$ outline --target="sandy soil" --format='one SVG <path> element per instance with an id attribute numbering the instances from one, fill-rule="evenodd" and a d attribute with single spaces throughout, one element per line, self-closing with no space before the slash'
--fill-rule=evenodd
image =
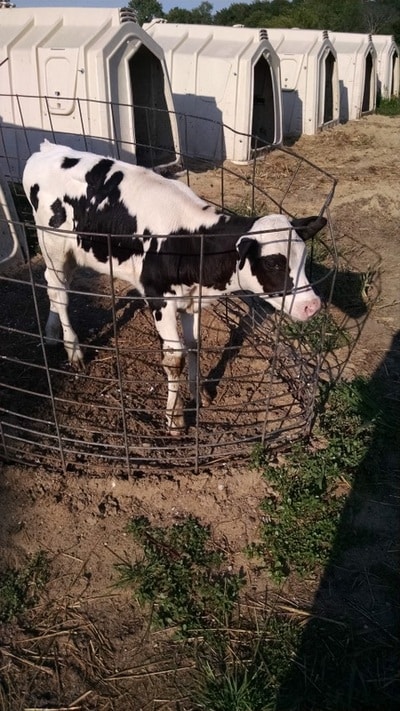
<path id="1" fill-rule="evenodd" d="M 53 562 L 54 578 L 43 604 L 34 611 L 31 633 L 14 625 L 6 625 L 2 637 L 3 663 L 12 697 L 19 698 L 20 708 L 46 704 L 70 704 L 86 693 L 84 709 L 141 709 L 140 697 L 148 702 L 147 708 L 161 708 L 156 699 L 168 698 L 166 687 L 154 686 L 151 677 L 122 679 L 118 670 L 142 666 L 162 657 L 164 640 L 146 636 L 146 622 L 126 592 L 114 588 L 114 563 L 135 553 L 124 528 L 131 517 L 144 513 L 152 522 L 168 524 L 190 513 L 211 525 L 212 535 L 226 551 L 232 566 L 246 565 L 250 591 L 258 592 L 271 585 L 264 574 L 251 567 L 242 552 L 245 546 L 256 539 L 260 517 L 259 504 L 266 492 L 266 484 L 255 469 L 230 463 L 193 475 L 171 471 L 130 480 L 113 475 L 92 477 L 90 469 L 66 476 L 40 468 L 2 464 L 0 486 L 0 550 L 3 564 L 19 564 L 37 550 L 46 550 Z M 400 322 L 399 282 L 400 246 L 400 209 L 399 192 L 400 118 L 371 116 L 312 137 L 302 137 L 292 148 L 339 179 L 330 210 L 343 268 L 363 276 L 369 312 L 360 318 L 345 317 L 355 342 L 351 350 L 336 355 L 336 363 L 329 363 L 348 377 L 359 373 L 372 375 L 378 370 L 398 381 L 400 362 L 397 338 Z M 320 581 L 314 579 L 300 589 L 289 580 L 283 592 L 311 601 Z M 56 651 L 60 662 L 58 671 L 34 654 L 37 650 L 32 639 L 39 636 L 52 659 Z M 210 176 L 194 175 L 192 185 L 196 190 L 210 189 Z M 25 663 L 9 655 L 18 653 L 17 639 L 25 650 Z M 305 194 L 301 213 L 306 213 L 313 196 Z M 262 161 L 258 168 L 262 180 L 274 180 L 264 171 Z M 384 531 L 398 524 L 386 518 Z M 379 522 L 378 504 L 370 513 Z"/>

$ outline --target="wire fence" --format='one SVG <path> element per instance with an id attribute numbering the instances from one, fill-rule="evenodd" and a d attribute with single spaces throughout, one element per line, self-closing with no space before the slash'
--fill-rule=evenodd
<path id="1" fill-rule="evenodd" d="M 310 280 L 326 302 L 322 313 L 307 323 L 293 325 L 282 313 L 274 312 L 257 297 L 242 293 L 220 298 L 211 308 L 204 297 L 201 308 L 197 387 L 206 389 L 211 403 L 205 408 L 192 400 L 188 389 L 186 368 L 180 379 L 185 405 L 185 429 L 179 437 L 168 435 L 165 423 L 167 382 L 161 363 L 160 343 L 150 311 L 130 285 L 113 278 L 112 268 L 107 276 L 79 269 L 69 292 L 71 321 L 85 350 L 85 370 L 74 370 L 68 365 L 62 343 L 52 348 L 45 343 L 44 326 L 49 311 L 43 260 L 38 250 L 32 216 L 20 183 L 20 161 L 16 159 L 32 144 L 32 129 L 18 121 L 13 146 L 25 145 L 11 156 L 7 150 L 11 140 L 2 134 L 3 153 L 0 157 L 18 211 L 12 228 L 25 235 L 25 264 L 0 272 L 0 455 L 3 459 L 78 473 L 88 466 L 92 474 L 138 475 L 150 470 L 198 469 L 247 457 L 259 447 L 280 447 L 310 432 L 326 333 L 331 324 L 329 307 L 337 261 L 336 248 L 329 218 L 329 207 L 335 188 L 335 179 L 292 151 L 263 145 L 262 158 L 255 148 L 252 162 L 238 166 L 225 161 L 218 164 L 179 154 L 170 164 L 178 179 L 187 182 L 201 196 L 228 211 L 250 215 L 283 212 L 289 215 L 326 214 L 329 225 L 310 247 L 308 270 Z M 89 147 L 92 136 L 82 133 L 86 126 L 80 125 L 80 139 Z M 5 233 L 11 221 L 1 216 Z M 118 155 L 118 140 L 108 139 L 113 146 Z M 137 154 L 139 145 L 132 143 L 132 155 Z M 150 154 L 156 146 L 142 145 Z M 59 137 L 53 131 L 52 140 L 56 142 Z"/>

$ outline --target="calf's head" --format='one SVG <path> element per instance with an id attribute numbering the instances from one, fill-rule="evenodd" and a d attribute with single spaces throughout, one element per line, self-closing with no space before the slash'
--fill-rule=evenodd
<path id="1" fill-rule="evenodd" d="M 257 293 L 277 310 L 282 310 L 294 320 L 307 321 L 321 309 L 321 301 L 312 288 L 305 274 L 306 250 L 304 240 L 311 238 L 326 225 L 326 219 L 320 216 L 288 220 L 285 215 L 269 215 L 256 221 L 248 234 L 240 238 L 236 245 L 238 256 L 238 277 L 241 288 Z"/>

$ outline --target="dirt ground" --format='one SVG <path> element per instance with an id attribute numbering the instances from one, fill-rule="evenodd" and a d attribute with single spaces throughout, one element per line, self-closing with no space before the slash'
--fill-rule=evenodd
<path id="1" fill-rule="evenodd" d="M 122 559 L 130 559 L 135 552 L 124 528 L 132 516 L 145 515 L 154 523 L 169 524 L 190 513 L 211 526 L 212 536 L 223 546 L 234 569 L 245 564 L 249 591 L 258 594 L 271 584 L 266 576 L 248 563 L 242 550 L 256 538 L 261 515 L 258 507 L 266 492 L 266 484 L 257 470 L 233 462 L 195 474 L 170 471 L 134 479 L 92 475 L 89 467 L 79 476 L 66 476 L 40 468 L 1 464 L 0 533 L 0 552 L 3 565 L 17 565 L 39 550 L 47 550 L 53 566 L 53 579 L 44 599 L 32 617 L 33 634 L 14 625 L 5 625 L 0 645 L 3 652 L 2 671 L 6 674 L 11 695 L 19 700 L 18 708 L 61 704 L 90 709 L 140 709 L 173 708 L 165 689 L 151 680 L 152 664 L 162 657 L 164 638 L 148 637 L 145 620 L 127 592 L 113 587 L 116 578 L 114 566 Z M 362 374 L 373 376 L 377 371 L 399 380 L 398 334 L 400 325 L 399 268 L 400 262 L 400 118 L 370 116 L 311 137 L 303 136 L 292 148 L 339 179 L 330 212 L 343 267 L 363 276 L 366 300 L 370 308 L 363 318 L 345 318 L 353 339 L 353 347 L 337 355 L 335 366 L 346 377 Z M 305 601 L 312 601 L 320 580 L 309 580 L 300 588 L 289 579 L 281 593 Z M 49 656 L 59 655 L 59 669 L 46 665 L 43 644 Z M 200 191 L 210 176 L 195 175 L 191 186 Z M 382 524 L 386 532 L 391 527 L 393 541 L 398 523 L 387 516 Z M 379 529 L 379 504 L 371 505 L 370 514 Z M 33 638 L 42 636 L 40 663 Z M 19 658 L 17 639 L 25 650 L 24 661 Z M 263 166 L 261 161 L 258 169 L 262 178 Z M 381 550 L 370 554 L 379 558 Z M 107 705 L 104 698 L 115 699 Z M 139 672 L 146 668 L 145 679 Z"/>

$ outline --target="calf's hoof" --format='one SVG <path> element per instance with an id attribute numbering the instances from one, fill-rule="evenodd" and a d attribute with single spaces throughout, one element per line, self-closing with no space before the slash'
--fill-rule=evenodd
<path id="1" fill-rule="evenodd" d="M 178 416 L 180 417 L 175 417 L 172 421 L 169 417 L 167 420 L 167 426 L 168 434 L 174 437 L 180 437 L 184 435 L 185 431 L 185 425 L 183 416 Z"/>
<path id="2" fill-rule="evenodd" d="M 212 400 L 212 396 L 211 395 L 206 388 L 202 387 L 200 391 L 200 395 L 201 405 L 204 407 L 208 407 L 210 404 Z"/>
<path id="3" fill-rule="evenodd" d="M 85 367 L 85 363 L 84 356 L 80 348 L 75 348 L 72 353 L 68 353 L 68 360 L 70 365 L 72 369 L 83 372 L 86 368 Z"/>
<path id="4" fill-rule="evenodd" d="M 170 427 L 168 431 L 168 434 L 173 437 L 176 438 L 182 437 L 185 433 L 185 428 L 183 427 Z"/>

